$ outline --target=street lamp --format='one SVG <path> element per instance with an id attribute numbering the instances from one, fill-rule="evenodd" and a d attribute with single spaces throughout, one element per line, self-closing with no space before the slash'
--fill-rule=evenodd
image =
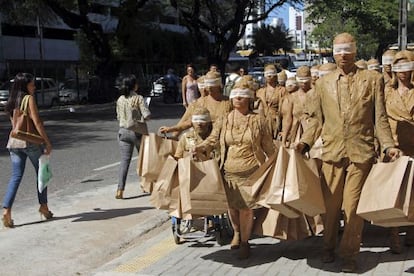
<path id="1" fill-rule="evenodd" d="M 405 50 L 407 47 L 407 9 L 408 5 L 407 4 L 407 0 L 400 0 L 399 5 L 399 19 L 398 38 L 398 42 L 399 50 Z"/>

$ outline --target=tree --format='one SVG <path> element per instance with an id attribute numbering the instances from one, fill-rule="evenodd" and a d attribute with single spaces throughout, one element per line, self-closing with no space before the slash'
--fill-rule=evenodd
<path id="1" fill-rule="evenodd" d="M 205 51 L 208 55 L 208 63 L 217 63 L 224 77 L 225 65 L 231 52 L 235 47 L 238 41 L 243 37 L 247 24 L 252 23 L 256 23 L 267 18 L 272 11 L 286 3 L 294 4 L 303 2 L 300 0 L 279 0 L 275 1 L 241 0 L 207 0 L 203 1 L 199 0 L 170 0 L 171 5 L 178 11 L 181 21 L 189 30 L 197 44 L 203 47 L 207 39 L 211 42 L 209 46 Z M 262 12 L 258 13 L 257 7 L 260 2 L 265 2 Z"/>
<path id="2" fill-rule="evenodd" d="M 399 0 L 339 0 L 335 1 L 325 0 L 309 0 L 306 9 L 309 15 L 308 22 L 313 23 L 316 27 L 312 34 L 314 40 L 321 42 L 323 46 L 332 44 L 332 38 L 338 33 L 345 31 L 352 33 L 356 37 L 358 44 L 358 53 L 360 57 L 367 58 L 374 56 L 379 57 L 389 44 L 397 42 L 398 30 L 398 16 Z M 410 33 L 409 39 L 412 34 Z"/>
<path id="3" fill-rule="evenodd" d="M 100 23 L 93 22 L 89 16 L 91 13 L 101 10 L 104 6 L 97 1 L 89 0 L 20 0 L 14 1 L 0 0 L 0 4 L 2 8 L 2 14 L 6 14 L 10 22 L 18 23 L 27 22 L 33 23 L 38 17 L 43 23 L 56 21 L 59 18 L 67 25 L 73 29 L 78 30 L 78 34 L 76 38 L 82 49 L 87 49 L 88 61 L 96 65 L 94 73 L 101 77 L 101 91 L 105 94 L 108 90 L 117 74 L 117 65 L 114 59 L 114 54 L 113 49 L 116 49 L 116 40 L 112 40 L 115 34 L 105 33 Z M 145 5 L 148 0 L 119 0 L 119 10 L 126 10 L 131 13 L 135 13 Z M 120 21 L 122 23 L 122 16 Z"/>
<path id="4" fill-rule="evenodd" d="M 260 53 L 263 53 L 263 55 L 272 55 L 280 49 L 282 49 L 285 53 L 292 49 L 293 42 L 292 41 L 292 37 L 289 36 L 288 31 L 283 31 L 280 26 L 275 27 L 266 25 L 257 30 L 253 37 L 254 45 L 254 49 Z"/>

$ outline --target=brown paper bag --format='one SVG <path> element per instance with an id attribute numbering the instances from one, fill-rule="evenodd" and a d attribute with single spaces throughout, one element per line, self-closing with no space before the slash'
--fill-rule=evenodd
<path id="1" fill-rule="evenodd" d="M 274 210 L 265 208 L 261 208 L 256 210 L 255 215 L 256 218 L 254 222 L 253 229 L 253 233 L 257 235 L 264 236 L 268 236 L 276 238 L 283 240 L 299 240 L 311 236 L 306 220 L 302 213 L 298 218 L 290 219 L 285 216 L 279 212 Z"/>
<path id="2" fill-rule="evenodd" d="M 254 206 L 266 197 L 268 191 L 270 187 L 269 181 L 265 185 L 265 179 L 266 179 L 274 164 L 277 156 L 277 152 L 276 152 L 270 156 L 266 162 L 261 165 L 251 176 L 249 176 L 243 184 L 238 187 L 242 196 L 247 202 L 246 202 L 248 206 Z"/>
<path id="3" fill-rule="evenodd" d="M 357 214 L 363 218 L 370 221 L 381 221 L 405 218 L 409 216 L 409 208 L 413 201 L 411 193 L 413 181 L 413 167 L 409 156 L 402 156 L 393 162 L 387 163 L 381 162 L 374 164 L 363 186 L 357 210 Z"/>
<path id="4" fill-rule="evenodd" d="M 137 161 L 137 174 L 138 176 L 142 176 L 142 170 L 143 160 L 143 156 L 145 140 L 149 138 L 148 137 L 147 135 L 142 135 L 141 138 L 140 144 Z"/>
<path id="5" fill-rule="evenodd" d="M 174 155 L 177 145 L 177 141 L 165 138 L 159 136 L 154 133 L 150 133 L 149 135 L 144 135 L 141 137 L 145 137 L 143 144 L 142 151 L 142 161 L 138 164 L 140 165 L 139 170 L 137 169 L 146 180 L 150 182 L 155 182 L 157 179 L 160 172 L 165 161 L 169 155 Z"/>
<path id="6" fill-rule="evenodd" d="M 323 142 L 321 137 L 319 137 L 316 141 L 315 143 L 310 150 L 309 153 L 310 158 L 321 159 L 322 159 L 322 154 Z"/>
<path id="7" fill-rule="evenodd" d="M 322 215 L 318 215 L 313 217 L 309 216 L 306 216 L 307 221 L 309 226 L 309 228 L 313 235 L 320 235 L 324 230 L 323 217 Z"/>
<path id="8" fill-rule="evenodd" d="M 213 159 L 205 161 L 197 162 L 193 161 L 190 157 L 185 157 L 178 160 L 178 171 L 182 212 L 197 215 L 216 215 L 224 213 L 228 210 L 227 198 L 221 173 L 216 160 Z"/>
<path id="9" fill-rule="evenodd" d="M 153 183 L 152 181 L 148 181 L 146 178 L 141 176 L 140 179 L 140 184 L 141 190 L 145 193 L 151 193 L 153 189 Z"/>
<path id="10" fill-rule="evenodd" d="M 269 190 L 265 199 L 258 202 L 261 206 L 275 210 L 279 211 L 284 215 L 289 218 L 298 218 L 300 213 L 283 203 L 283 197 L 287 167 L 289 159 L 289 154 L 285 147 L 280 147 L 276 161 L 276 162 L 265 181 L 268 183 L 270 182 L 270 186 Z"/>
<path id="11" fill-rule="evenodd" d="M 293 150 L 290 150 L 290 157 L 286 176 L 285 187 L 283 197 L 283 202 L 291 207 L 300 211 L 309 216 L 315 216 L 322 213 L 325 213 L 325 207 L 319 175 L 315 160 L 311 159 L 306 159 L 300 154 Z"/>
<path id="12" fill-rule="evenodd" d="M 172 156 L 168 156 L 161 171 L 157 180 L 154 184 L 152 193 L 150 199 L 151 204 L 158 209 L 169 210 L 171 209 L 170 206 L 172 198 L 178 199 L 179 195 L 178 175 L 177 168 L 177 162 Z"/>

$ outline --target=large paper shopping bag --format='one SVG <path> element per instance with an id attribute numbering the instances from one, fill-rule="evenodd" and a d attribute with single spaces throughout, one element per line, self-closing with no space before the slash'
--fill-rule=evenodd
<path id="1" fill-rule="evenodd" d="M 309 216 L 315 216 L 322 213 L 325 213 L 325 207 L 319 175 L 315 160 L 311 159 L 305 159 L 303 155 L 293 150 L 290 150 L 290 157 L 286 175 L 285 187 L 283 197 L 283 202 L 293 208 L 300 211 Z"/>
<path id="2" fill-rule="evenodd" d="M 299 240 L 307 237 L 311 235 L 305 218 L 303 214 L 302 214 L 297 218 L 292 219 L 285 216 L 279 212 L 275 210 L 265 208 L 261 208 L 256 210 L 255 215 L 256 218 L 254 222 L 253 229 L 253 233 L 257 235 L 264 236 L 268 236 L 276 238 L 283 240 Z"/>
<path id="3" fill-rule="evenodd" d="M 165 161 L 169 155 L 174 155 L 177 145 L 177 141 L 170 139 L 164 138 L 159 136 L 154 133 L 150 133 L 149 135 L 143 135 L 142 138 L 145 142 L 142 142 L 142 156 L 141 160 L 138 164 L 137 171 L 141 177 L 145 177 L 146 181 L 152 182 L 156 181 L 160 172 Z"/>
<path id="4" fill-rule="evenodd" d="M 154 184 L 150 199 L 151 204 L 158 209 L 170 210 L 170 205 L 173 197 L 174 198 L 178 199 L 179 195 L 178 176 L 177 166 L 177 162 L 172 156 L 168 156 L 167 160 L 166 160 L 157 180 Z"/>
<path id="5" fill-rule="evenodd" d="M 310 150 L 309 153 L 310 158 L 322 159 L 322 154 L 323 142 L 321 137 L 319 137 L 316 141 L 315 143 Z"/>
<path id="6" fill-rule="evenodd" d="M 228 210 L 228 206 L 226 194 L 221 173 L 216 160 L 212 159 L 210 160 L 197 162 L 193 161 L 191 157 L 185 157 L 178 160 L 178 170 L 181 202 L 182 212 L 197 215 L 216 215 L 224 213 Z"/>
<path id="7" fill-rule="evenodd" d="M 275 162 L 277 156 L 277 152 L 276 152 L 270 156 L 266 162 L 261 165 L 253 174 L 249 176 L 243 184 L 239 186 L 240 193 L 241 193 L 243 198 L 246 202 L 247 206 L 253 207 L 258 204 L 261 204 L 258 202 L 265 198 L 270 187 L 270 183 L 265 181 Z"/>
<path id="8" fill-rule="evenodd" d="M 142 135 L 141 137 L 139 150 L 137 160 L 137 174 L 138 176 L 142 176 L 143 157 L 144 154 L 145 140 L 148 139 L 149 136 L 147 135 Z"/>
<path id="9" fill-rule="evenodd" d="M 381 162 L 374 164 L 363 186 L 357 210 L 357 214 L 363 218 L 370 221 L 380 221 L 400 219 L 410 216 L 409 209 L 413 202 L 411 193 L 413 181 L 413 171 L 412 162 L 409 157 L 403 156 L 393 162 L 385 163 Z"/>
<path id="10" fill-rule="evenodd" d="M 260 200 L 258 203 L 264 207 L 279 211 L 284 215 L 289 218 L 295 218 L 299 217 L 299 212 L 298 212 L 287 205 L 283 203 L 283 198 L 287 167 L 289 160 L 289 154 L 285 147 L 280 147 L 276 161 L 276 162 L 265 181 L 270 184 L 265 200 Z"/>

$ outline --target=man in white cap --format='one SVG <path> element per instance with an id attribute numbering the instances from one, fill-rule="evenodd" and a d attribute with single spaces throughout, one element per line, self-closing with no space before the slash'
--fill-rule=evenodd
<path id="1" fill-rule="evenodd" d="M 338 235 L 339 222 L 342 206 L 344 210 L 345 226 L 339 248 L 339 254 L 343 259 L 342 272 L 354 272 L 356 268 L 356 258 L 359 252 L 364 221 L 356 213 L 362 187 L 376 157 L 374 142 L 375 135 L 378 139 L 386 156 L 392 160 L 398 158 L 401 153 L 395 146 L 392 136 L 384 105 L 384 84 L 382 75 L 371 71 L 357 68 L 355 64 L 356 44 L 354 37 L 348 33 L 341 33 L 334 38 L 333 45 L 333 53 L 338 68 L 317 81 L 315 87 L 315 103 L 309 107 L 308 113 L 309 117 L 308 122 L 309 126 L 305 131 L 299 143 L 295 145 L 297 151 L 306 152 L 313 146 L 319 135 L 321 128 L 321 136 L 323 143 L 321 181 L 326 207 L 326 213 L 324 219 L 324 237 L 322 261 L 327 263 L 335 260 L 335 251 Z M 371 85 L 362 85 L 367 82 Z"/>

